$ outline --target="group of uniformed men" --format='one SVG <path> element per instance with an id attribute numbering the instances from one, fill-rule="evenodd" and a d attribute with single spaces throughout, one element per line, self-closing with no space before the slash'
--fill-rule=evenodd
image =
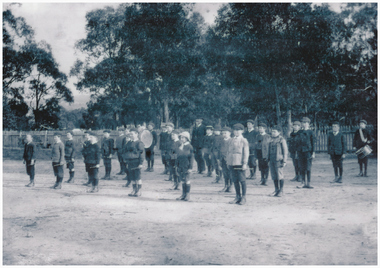
<path id="1" fill-rule="evenodd" d="M 207 125 L 203 125 L 203 118 L 196 119 L 191 138 L 189 132 L 176 130 L 172 123 L 163 124 L 159 137 L 162 162 L 165 168 L 163 174 L 169 174 L 168 180 L 174 182 L 173 189 L 177 191 L 181 180 L 182 184 L 182 195 L 177 199 L 186 201 L 190 199 L 190 177 L 193 167 L 193 158 L 196 162 L 199 175 L 207 171 L 206 176 L 211 177 L 214 170 L 216 174 L 215 184 L 224 178 L 224 188 L 220 191 L 229 192 L 233 183 L 237 197 L 231 203 L 242 205 L 246 203 L 246 179 L 255 179 L 257 166 L 261 174 L 260 185 L 267 186 L 267 181 L 270 170 L 275 189 L 272 195 L 278 197 L 282 196 L 284 184 L 283 168 L 286 167 L 288 151 L 292 159 L 296 176 L 290 181 L 298 181 L 302 184 L 296 187 L 311 189 L 311 174 L 312 160 L 315 156 L 315 138 L 314 133 L 310 128 L 310 119 L 306 117 L 293 123 L 293 129 L 287 142 L 280 134 L 282 129 L 276 126 L 271 128 L 271 135 L 266 133 L 267 126 L 263 123 L 259 123 L 256 129 L 254 120 L 247 120 L 247 132 L 242 124 L 235 124 L 233 128 Z M 146 127 L 142 124 L 134 128 L 119 128 L 119 135 L 115 142 L 110 136 L 110 130 L 103 130 L 104 137 L 100 147 L 95 132 L 85 132 L 85 141 L 82 146 L 82 153 L 88 178 L 87 186 L 93 186 L 89 192 L 98 192 L 98 174 L 102 157 L 105 169 L 105 176 L 101 179 L 110 180 L 112 155 L 116 150 L 121 171 L 116 175 L 126 175 L 126 188 L 133 182 L 133 191 L 128 195 L 133 196 L 140 196 L 142 187 L 141 174 L 142 165 L 145 157 L 147 164 L 147 172 L 154 172 L 154 149 L 158 140 L 153 123 L 149 123 L 147 129 L 151 132 L 153 142 L 149 148 L 145 148 L 144 143 L 139 140 L 139 132 Z M 74 183 L 74 156 L 75 148 L 72 134 L 69 130 L 65 144 L 61 140 L 60 133 L 54 133 L 54 143 L 52 147 L 52 163 L 56 182 L 52 188 L 61 190 L 63 178 L 63 167 L 65 163 L 69 171 L 70 176 L 67 183 Z M 343 162 L 346 152 L 346 144 L 343 136 L 339 129 L 339 122 L 334 122 L 328 137 L 328 149 L 333 165 L 335 178 L 331 183 L 342 183 L 343 167 Z M 24 160 L 30 180 L 28 187 L 34 186 L 35 164 L 35 146 L 31 135 L 27 135 L 25 141 Z M 365 129 L 367 122 L 361 119 L 360 127 L 356 132 L 354 138 L 354 148 L 360 148 L 372 142 L 369 132 Z M 367 176 L 367 169 L 368 157 L 359 158 L 360 171 L 359 176 Z M 249 177 L 245 176 L 249 168 Z"/>

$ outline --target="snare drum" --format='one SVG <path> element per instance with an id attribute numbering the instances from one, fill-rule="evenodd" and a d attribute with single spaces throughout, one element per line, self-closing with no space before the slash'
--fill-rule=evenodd
<path id="1" fill-rule="evenodd" d="M 356 151 L 356 154 L 359 159 L 362 159 L 366 157 L 372 153 L 372 150 L 369 145 L 365 145 L 365 146 Z"/>

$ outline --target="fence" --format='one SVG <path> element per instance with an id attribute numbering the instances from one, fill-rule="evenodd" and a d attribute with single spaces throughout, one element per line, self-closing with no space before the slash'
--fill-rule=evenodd
<path id="1" fill-rule="evenodd" d="M 33 138 L 36 145 L 42 148 L 49 148 L 54 141 L 53 137 L 54 133 L 58 132 L 61 133 L 63 142 L 66 138 L 65 139 L 66 131 L 30 131 L 26 132 L 20 131 L 3 131 L 3 148 L 22 148 L 24 144 L 24 138 L 26 134 L 31 134 Z M 315 134 L 316 134 L 316 138 L 315 149 L 316 152 L 327 152 L 327 144 L 329 128 L 322 129 L 318 129 Z M 354 151 L 352 146 L 354 134 L 354 130 L 349 130 L 347 131 L 342 131 L 347 145 L 347 151 L 350 152 Z M 79 148 L 84 141 L 84 136 L 83 132 L 79 131 L 73 133 L 73 139 L 75 144 Z M 103 131 L 99 130 L 100 131 L 94 131 L 97 135 L 100 142 L 103 135 Z M 113 131 L 110 133 L 110 137 L 115 139 L 118 135 L 118 131 Z"/>

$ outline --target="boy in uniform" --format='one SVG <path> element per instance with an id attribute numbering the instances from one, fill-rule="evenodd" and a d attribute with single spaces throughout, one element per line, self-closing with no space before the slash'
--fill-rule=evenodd
<path id="1" fill-rule="evenodd" d="M 248 142 L 242 135 L 245 127 L 241 124 L 235 124 L 233 127 L 234 136 L 228 144 L 227 161 L 231 174 L 232 179 L 234 183 L 236 194 L 235 199 L 228 203 L 233 204 L 245 205 L 246 201 L 246 179 L 245 172 L 248 167 L 249 150 L 249 146 Z"/>
<path id="2" fill-rule="evenodd" d="M 343 165 L 343 159 L 345 158 L 346 150 L 346 144 L 345 139 L 343 135 L 339 130 L 339 122 L 333 122 L 332 125 L 332 132 L 329 133 L 328 138 L 328 154 L 330 154 L 330 157 L 332 161 L 334 170 L 335 178 L 332 182 L 333 183 L 342 183 Z M 339 170 L 339 174 L 338 176 L 338 172 Z"/>
<path id="3" fill-rule="evenodd" d="M 195 121 L 195 126 L 192 131 L 192 139 L 191 144 L 193 148 L 194 152 L 194 157 L 197 164 L 198 173 L 201 174 L 205 171 L 205 163 L 202 152 L 203 141 L 204 137 L 206 134 L 206 127 L 202 124 L 203 120 L 203 118 L 198 116 Z"/>
<path id="4" fill-rule="evenodd" d="M 243 135 L 247 140 L 249 144 L 250 152 L 248 163 L 249 168 L 250 172 L 250 177 L 246 179 L 256 179 L 256 169 L 257 165 L 256 162 L 257 160 L 255 154 L 256 135 L 257 137 L 258 132 L 255 131 L 254 126 L 254 122 L 252 119 L 248 119 L 250 120 L 247 120 L 247 130 Z"/>
<path id="5" fill-rule="evenodd" d="M 203 139 L 202 153 L 206 164 L 207 168 L 208 171 L 206 176 L 209 177 L 213 176 L 212 175 L 213 170 L 212 155 L 212 150 L 215 138 L 213 134 L 213 126 L 209 125 L 207 125 L 206 128 L 206 134 Z"/>
<path id="6" fill-rule="evenodd" d="M 85 140 L 82 145 L 82 149 L 81 151 L 83 158 L 85 166 L 85 170 L 88 176 L 88 182 L 83 184 L 83 185 L 88 186 L 92 183 L 91 182 L 89 175 L 89 170 L 87 160 L 88 150 L 88 146 L 89 146 L 91 142 L 90 140 L 90 136 L 88 131 L 85 131 Z"/>
<path id="7" fill-rule="evenodd" d="M 259 169 L 261 172 L 261 181 L 260 185 L 267 186 L 267 184 L 266 184 L 269 173 L 268 159 L 266 157 L 268 154 L 268 149 L 269 143 L 271 139 L 270 134 L 269 136 L 266 132 L 267 125 L 263 123 L 259 123 L 258 125 L 258 129 L 259 133 L 256 137 L 255 152 L 255 156 L 257 157 L 258 161 Z"/>
<path id="8" fill-rule="evenodd" d="M 35 159 L 36 147 L 34 143 L 33 144 L 33 139 L 31 135 L 27 134 L 25 139 L 25 143 L 23 157 L 23 161 L 26 166 L 26 171 L 30 178 L 30 183 L 24 186 L 28 187 L 34 187 L 35 167 Z"/>
<path id="9" fill-rule="evenodd" d="M 114 149 L 117 153 L 117 155 L 120 167 L 120 172 L 115 175 L 125 175 L 124 166 L 122 155 L 122 151 L 121 153 L 124 137 L 125 139 L 124 132 L 125 131 L 124 127 L 120 127 L 119 129 L 118 127 L 119 135 L 115 141 L 115 147 Z"/>
<path id="10" fill-rule="evenodd" d="M 308 117 L 304 117 L 301 122 L 302 128 L 299 132 L 299 136 L 300 140 L 299 145 L 299 161 L 300 171 L 302 178 L 302 185 L 296 187 L 299 188 L 304 188 L 311 189 L 315 188 L 310 185 L 311 175 L 312 159 L 315 158 L 314 146 L 315 138 L 314 132 L 309 128 L 310 120 Z M 305 180 L 305 175 L 307 175 L 307 180 Z"/>
<path id="11" fill-rule="evenodd" d="M 89 138 L 90 144 L 88 145 L 87 152 L 87 159 L 88 171 L 90 182 L 92 185 L 92 189 L 88 192 L 92 193 L 97 192 L 99 191 L 98 186 L 98 181 L 99 181 L 98 177 L 99 167 L 101 156 L 101 150 L 99 146 L 97 138 L 94 133 L 90 132 L 89 134 Z"/>
<path id="12" fill-rule="evenodd" d="M 169 170 L 168 171 L 168 166 L 166 162 L 166 144 L 168 140 L 168 137 L 166 124 L 162 124 L 162 131 L 159 135 L 160 139 L 160 144 L 159 148 L 161 151 L 161 155 L 162 163 L 164 166 L 164 172 L 161 174 L 164 175 L 168 174 Z"/>
<path id="13" fill-rule="evenodd" d="M 181 145 L 177 148 L 177 160 L 176 164 L 180 180 L 182 181 L 182 194 L 177 200 L 189 201 L 190 197 L 190 189 L 191 187 L 190 176 L 193 166 L 193 161 L 194 157 L 193 148 L 190 142 L 190 133 L 186 131 L 180 134 Z"/>
<path id="14" fill-rule="evenodd" d="M 288 140 L 288 147 L 290 155 L 292 159 L 293 164 L 295 171 L 295 177 L 289 181 L 301 181 L 301 177 L 299 167 L 298 155 L 297 153 L 298 149 L 297 148 L 299 144 L 299 131 L 301 127 L 301 123 L 299 121 L 295 121 L 293 124 L 293 130 L 290 134 L 290 136 Z"/>
<path id="15" fill-rule="evenodd" d="M 52 163 L 54 174 L 56 178 L 56 182 L 52 188 L 55 189 L 61 189 L 64 173 L 63 167 L 64 163 L 64 158 L 65 150 L 64 145 L 61 140 L 61 134 L 57 132 L 58 133 L 54 133 L 54 143 L 52 146 L 52 153 L 51 155 Z"/>
<path id="16" fill-rule="evenodd" d="M 355 132 L 353 140 L 353 149 L 356 150 L 360 149 L 369 144 L 372 142 L 372 139 L 369 132 L 366 128 L 367 122 L 366 120 L 360 120 L 359 129 Z M 367 177 L 368 156 L 363 157 L 359 157 L 359 154 L 358 156 L 358 160 L 360 171 L 358 175 L 358 176 L 362 176 Z M 364 174 L 363 171 L 363 164 L 364 166 Z"/>
<path id="17" fill-rule="evenodd" d="M 175 130 L 171 132 L 171 137 L 172 141 L 170 144 L 170 148 L 168 152 L 168 160 L 167 160 L 169 165 L 170 175 L 172 178 L 174 183 L 173 188 L 173 190 L 178 190 L 179 182 L 179 177 L 176 163 L 177 161 L 177 151 L 181 144 L 181 140 L 180 142 L 179 137 L 180 132 L 177 130 Z"/>
<path id="18" fill-rule="evenodd" d="M 128 196 L 134 196 L 136 197 L 141 196 L 142 181 L 141 180 L 141 171 L 144 158 L 145 147 L 143 143 L 139 140 L 138 135 L 139 131 L 135 128 L 130 129 L 130 135 L 131 139 L 125 146 L 124 150 L 125 150 L 123 155 L 125 159 L 127 165 L 129 178 L 133 181 L 133 191 Z"/>
<path id="19" fill-rule="evenodd" d="M 154 132 L 154 123 L 150 122 L 151 123 L 148 123 L 147 129 L 151 132 L 152 136 L 153 139 L 152 144 L 150 147 L 145 149 L 145 155 L 147 163 L 147 167 L 146 171 L 151 172 L 155 171 L 154 170 L 153 168 L 154 162 L 154 147 L 156 146 L 157 142 L 157 134 L 155 130 Z"/>
<path id="20" fill-rule="evenodd" d="M 170 171 L 170 161 L 171 157 L 170 155 L 170 151 L 173 145 L 172 133 L 174 129 L 174 124 L 170 123 L 167 123 L 166 126 L 167 131 L 166 133 L 164 146 L 165 156 L 165 162 L 167 167 L 166 167 L 169 173 L 169 178 L 167 179 L 164 180 L 166 181 L 172 181 L 172 174 Z"/>
<path id="21" fill-rule="evenodd" d="M 112 165 L 112 154 L 114 146 L 114 141 L 110 136 L 110 130 L 104 130 L 103 133 L 103 139 L 101 147 L 102 156 L 105 168 L 105 176 L 101 179 L 104 180 L 111 180 L 110 173 L 111 175 Z"/>
<path id="22" fill-rule="evenodd" d="M 129 176 L 129 172 L 126 158 L 127 156 L 127 151 L 126 149 L 131 141 L 131 134 L 129 129 L 127 127 L 125 130 L 125 136 L 123 140 L 122 147 L 121 151 L 123 160 L 124 168 L 124 169 L 126 176 L 123 180 L 127 180 L 127 183 L 122 187 L 129 187 L 129 186 L 131 183 L 131 177 Z"/>
<path id="23" fill-rule="evenodd" d="M 272 195 L 277 197 L 281 197 L 283 192 L 284 180 L 283 169 L 286 165 L 288 152 L 286 141 L 280 134 L 281 129 L 278 125 L 272 128 L 271 134 L 272 138 L 269 144 L 269 149 L 267 158 L 269 161 L 269 165 L 272 179 L 274 182 L 275 190 Z"/>
<path id="24" fill-rule="evenodd" d="M 230 172 L 229 168 L 227 164 L 227 155 L 228 151 L 229 143 L 231 139 L 231 134 L 232 130 L 228 127 L 223 127 L 222 132 L 223 139 L 221 143 L 220 150 L 220 161 L 222 169 L 225 185 L 221 192 L 229 192 L 232 185 L 231 175 Z"/>
<path id="25" fill-rule="evenodd" d="M 69 170 L 69 176 L 70 174 L 69 180 L 65 181 L 68 183 L 73 183 L 74 181 L 74 176 L 75 172 L 74 165 L 74 155 L 75 149 L 72 132 L 71 133 L 70 131 L 66 133 L 67 137 L 67 139 L 65 143 L 65 156 L 66 166 Z"/>
<path id="26" fill-rule="evenodd" d="M 223 141 L 223 137 L 221 134 L 221 126 L 217 125 L 214 130 L 214 141 L 212 149 L 212 160 L 213 166 L 215 169 L 216 177 L 216 181 L 215 179 L 214 183 L 218 183 L 222 176 L 222 170 L 220 162 L 220 151 L 221 145 Z"/>

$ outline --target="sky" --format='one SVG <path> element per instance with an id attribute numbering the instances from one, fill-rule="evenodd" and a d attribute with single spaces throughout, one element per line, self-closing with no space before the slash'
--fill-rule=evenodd
<path id="1" fill-rule="evenodd" d="M 11 5 L 11 8 L 14 15 L 24 17 L 26 21 L 35 31 L 35 38 L 37 42 L 44 40 L 51 46 L 53 55 L 60 67 L 61 71 L 68 75 L 72 66 L 77 58 L 84 58 L 74 47 L 76 42 L 86 36 L 85 27 L 86 21 L 85 17 L 86 13 L 92 10 L 104 8 L 106 6 L 111 6 L 116 8 L 120 3 L 80 2 L 82 3 L 51 3 L 47 2 L 43 3 L 35 3 L 24 2 L 24 3 Z M 196 2 L 193 11 L 197 11 L 203 15 L 206 23 L 211 24 L 213 23 L 218 10 L 224 3 L 210 3 Z M 82 107 L 86 107 L 86 102 L 89 101 L 90 93 L 81 93 L 76 90 L 74 84 L 76 79 L 71 77 L 67 86 L 71 89 L 74 95 L 74 104 L 69 104 L 62 102 L 61 105 L 67 109 L 70 110 Z M 340 3 L 332 4 L 334 10 L 339 10 Z M 3 3 L 3 8 L 10 6 L 9 3 Z"/>
<path id="2" fill-rule="evenodd" d="M 86 37 L 85 27 L 86 21 L 85 16 L 87 12 L 96 9 L 100 9 L 109 6 L 116 8 L 121 3 L 29 3 L 24 3 L 11 5 L 11 9 L 14 15 L 24 17 L 27 24 L 31 26 L 35 32 L 35 38 L 37 42 L 44 40 L 51 46 L 52 52 L 54 57 L 58 63 L 61 71 L 68 75 L 76 59 L 83 57 L 74 47 L 76 42 L 81 39 Z M 82 107 L 86 107 L 86 103 L 89 99 L 90 93 L 81 93 L 76 90 L 74 83 L 77 80 L 72 76 L 69 80 L 68 86 L 72 91 L 74 95 L 74 104 L 68 104 L 62 101 L 61 105 L 67 109 L 70 110 Z M 202 14 L 207 24 L 212 24 L 219 8 L 223 4 L 219 3 L 196 3 L 194 9 Z M 9 3 L 3 3 L 4 9 L 10 5 Z"/>

